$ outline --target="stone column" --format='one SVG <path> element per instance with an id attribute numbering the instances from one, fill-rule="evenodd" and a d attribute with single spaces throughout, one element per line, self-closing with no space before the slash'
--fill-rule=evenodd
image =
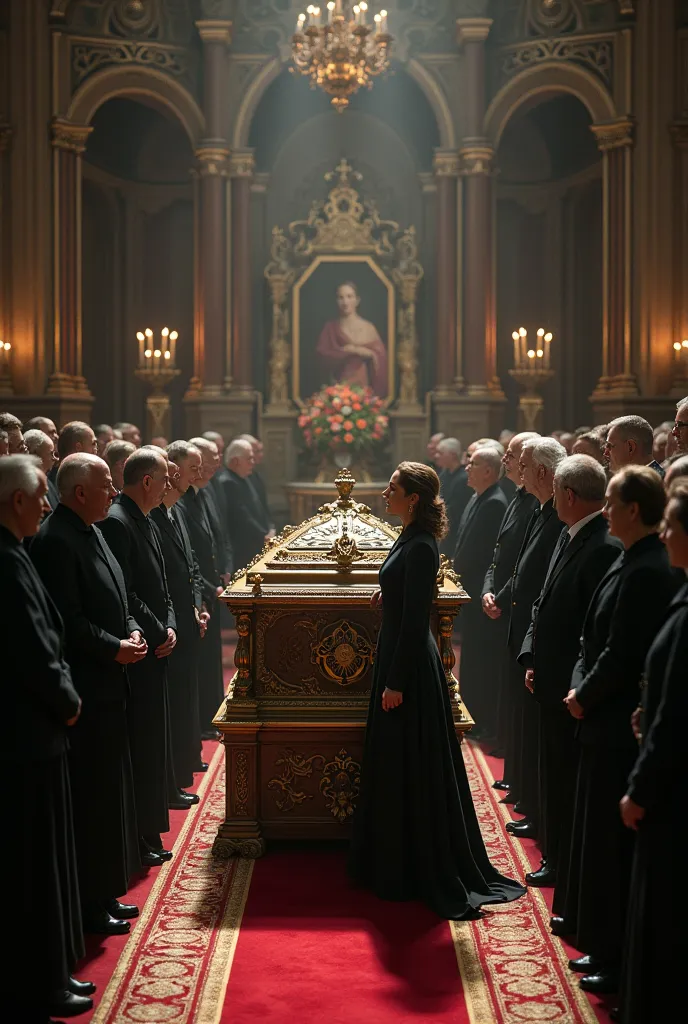
<path id="1" fill-rule="evenodd" d="M 226 100 L 227 54 L 231 36 L 231 22 L 223 20 L 203 20 L 196 23 L 203 46 L 203 108 L 205 119 L 205 136 L 197 150 L 196 235 L 197 240 L 195 378 L 190 391 L 209 399 L 221 397 L 225 377 L 226 321 L 226 224 L 225 182 L 229 152 L 225 134 L 224 104 Z"/>
<path id="2" fill-rule="evenodd" d="M 0 123 L 0 340 L 11 343 L 10 330 L 11 286 L 11 239 L 7 212 L 10 206 L 9 169 L 8 151 L 11 141 L 12 132 L 10 126 L 5 123 Z"/>
<path id="3" fill-rule="evenodd" d="M 592 400 L 638 395 L 638 389 L 632 369 L 631 334 L 632 306 L 632 166 L 633 122 L 627 117 L 616 122 L 591 126 L 603 158 L 603 372 Z"/>
<path id="4" fill-rule="evenodd" d="M 230 164 L 231 194 L 231 233 L 232 251 L 231 264 L 232 310 L 231 333 L 232 364 L 231 368 L 232 390 L 251 396 L 254 391 L 252 345 L 252 284 L 251 219 L 252 185 L 255 164 L 253 151 L 233 152 Z"/>
<path id="5" fill-rule="evenodd" d="M 495 302 L 493 148 L 484 135 L 484 121 L 486 109 L 486 88 L 485 45 L 492 23 L 490 18 L 463 18 L 457 20 L 457 39 L 464 52 L 464 78 L 466 97 L 465 132 L 460 149 L 462 188 L 462 255 L 463 301 L 462 362 L 457 374 L 464 379 L 466 397 L 473 400 L 465 432 L 475 437 L 498 429 L 504 397 L 496 372 L 496 311 Z"/>
<path id="6" fill-rule="evenodd" d="M 436 241 L 436 303 L 435 394 L 447 394 L 455 390 L 457 332 L 456 328 L 457 314 L 457 183 L 459 168 L 458 154 L 454 151 L 440 151 L 435 154 L 434 167 L 436 179 L 437 234 Z"/>
<path id="7" fill-rule="evenodd" d="M 681 341 L 688 338 L 688 121 L 674 123 L 671 128 L 675 152 L 675 207 L 677 218 L 674 251 L 674 279 L 673 283 L 674 297 L 674 341 Z"/>
<path id="8" fill-rule="evenodd" d="M 48 381 L 47 394 L 64 397 L 90 397 L 82 371 L 82 237 L 81 206 L 82 200 L 81 159 L 91 127 L 77 124 L 55 117 L 52 123 L 53 170 L 53 368 Z"/>

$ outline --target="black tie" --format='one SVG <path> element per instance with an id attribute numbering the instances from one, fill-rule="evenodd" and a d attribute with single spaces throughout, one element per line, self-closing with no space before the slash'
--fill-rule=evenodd
<path id="1" fill-rule="evenodd" d="M 559 537 L 552 556 L 544 586 L 546 586 L 549 579 L 562 558 L 570 541 L 570 535 L 568 529 L 564 529 L 561 533 Z"/>

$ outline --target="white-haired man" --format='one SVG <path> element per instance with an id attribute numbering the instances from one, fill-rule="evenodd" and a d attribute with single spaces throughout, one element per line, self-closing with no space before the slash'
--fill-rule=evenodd
<path id="1" fill-rule="evenodd" d="M 264 521 L 268 524 L 270 537 L 275 535 L 275 525 L 269 504 L 266 485 L 259 468 L 263 462 L 265 453 L 263 441 L 250 434 L 241 434 L 238 439 L 248 441 L 251 445 L 254 457 L 254 465 L 253 470 L 248 479 L 250 485 L 256 494 L 262 510 Z"/>
<path id="2" fill-rule="evenodd" d="M 224 500 L 230 539 L 235 559 L 235 569 L 239 570 L 249 564 L 268 538 L 270 529 L 255 491 L 250 486 L 248 479 L 253 471 L 255 463 L 252 445 L 246 440 L 234 439 L 225 451 L 225 461 L 229 474 L 224 484 Z"/>
<path id="3" fill-rule="evenodd" d="M 467 482 L 467 473 L 462 461 L 462 449 L 460 441 L 454 437 L 445 437 L 440 440 L 436 448 L 436 464 L 441 473 L 441 495 L 445 503 L 449 524 L 449 532 L 440 545 L 441 552 L 451 558 L 454 556 L 461 518 L 471 498 L 473 493 Z"/>
<path id="4" fill-rule="evenodd" d="M 64 621 L 66 650 L 74 681 L 84 701 L 83 712 L 70 737 L 69 765 L 73 796 L 77 859 L 84 930 L 101 934 L 125 934 L 131 929 L 128 919 L 139 914 L 135 906 L 118 902 L 127 891 L 130 877 L 139 870 L 138 839 L 126 711 L 129 685 L 127 667 L 145 658 L 147 648 L 138 623 L 130 613 L 124 577 L 121 568 L 96 523 L 106 518 L 115 491 L 107 464 L 95 454 L 79 453 L 65 457 L 56 476 L 60 500 L 31 545 L 31 558 Z"/>
<path id="5" fill-rule="evenodd" d="M 475 449 L 467 466 L 467 483 L 474 493 L 461 518 L 454 558 L 454 568 L 461 578 L 462 584 L 472 600 L 462 613 L 460 678 L 462 695 L 476 723 L 474 733 L 478 736 L 495 737 L 497 724 L 497 674 L 499 649 L 496 642 L 497 632 L 493 622 L 482 613 L 481 599 L 484 577 L 491 560 L 497 535 L 508 503 L 499 483 L 502 470 L 501 456 L 493 445 Z"/>
<path id="6" fill-rule="evenodd" d="M 610 536 L 603 510 L 607 483 L 605 470 L 599 462 L 587 455 L 573 455 L 560 462 L 554 476 L 555 505 L 558 517 L 565 525 L 557 541 L 541 593 L 533 607 L 533 619 L 519 655 L 519 662 L 526 671 L 526 684 L 540 707 L 541 846 L 544 856 L 541 868 L 526 875 L 527 885 L 548 886 L 563 882 L 568 865 L 578 760 L 578 749 L 575 738 L 576 722 L 567 712 L 564 703 L 579 654 L 583 622 L 592 597 L 600 581 L 622 550 L 620 543 Z"/>
<path id="7" fill-rule="evenodd" d="M 516 809 L 527 816 L 523 821 L 507 824 L 507 830 L 522 838 L 537 838 L 539 827 L 539 716 L 538 707 L 532 695 L 525 687 L 523 670 L 517 661 L 530 625 L 533 604 L 540 594 L 554 549 L 564 525 L 557 516 L 554 506 L 554 475 L 558 465 L 567 456 L 566 449 L 553 438 L 530 438 L 522 445 L 519 466 L 525 488 L 536 498 L 538 505 L 532 515 L 510 584 L 510 616 L 508 634 L 508 644 L 512 657 L 511 668 L 512 684 L 516 692 L 516 701 L 521 703 L 520 728 L 516 732 L 516 744 L 514 754 L 514 779 L 510 780 L 519 799 Z"/>
<path id="8" fill-rule="evenodd" d="M 58 460 L 55 444 L 50 436 L 40 428 L 31 428 L 24 431 L 24 441 L 29 453 L 36 456 L 40 461 L 48 482 L 48 499 L 51 509 L 55 508 L 59 501 L 59 495 L 55 478 L 51 473 Z"/>
<path id="9" fill-rule="evenodd" d="M 7 881 L 4 894 L 5 911 L 13 922 L 11 974 L 3 1000 L 3 1018 L 28 1024 L 47 1024 L 50 1014 L 79 1014 L 93 1007 L 91 998 L 79 992 L 71 974 L 84 951 L 81 927 L 67 754 L 68 734 L 78 718 L 82 706 L 65 657 L 62 621 L 27 554 L 22 540 L 35 535 L 47 506 L 45 476 L 34 456 L 13 455 L 0 459 L 0 601 L 7 620 L 8 639 L 3 652 L 3 712 L 0 730 L 0 758 L 13 788 L 13 835 L 0 844 L 0 870 Z M 34 942 L 37 921 L 41 932 L 41 955 L 38 962 L 21 954 Z"/>
<path id="10" fill-rule="evenodd" d="M 671 434 L 675 442 L 677 452 L 681 454 L 688 454 L 688 395 L 677 403 L 675 419 Z M 667 448 L 667 455 L 670 454 Z"/>
<path id="11" fill-rule="evenodd" d="M 497 746 L 504 758 L 504 778 L 495 782 L 494 789 L 507 790 L 513 777 L 515 730 L 521 726 L 515 722 L 516 707 L 520 710 L 520 701 L 515 705 L 515 691 L 509 670 L 511 658 L 507 645 L 510 604 L 510 585 L 513 572 L 523 541 L 528 523 L 537 504 L 537 499 L 524 488 L 520 475 L 519 462 L 522 447 L 525 441 L 540 436 L 533 432 L 523 432 L 512 437 L 502 458 L 505 476 L 512 482 L 516 490 L 501 523 L 491 562 L 488 567 L 482 587 L 482 606 L 484 614 L 498 623 L 497 642 L 500 650 Z M 515 803 L 516 792 L 505 795 L 503 803 Z"/>

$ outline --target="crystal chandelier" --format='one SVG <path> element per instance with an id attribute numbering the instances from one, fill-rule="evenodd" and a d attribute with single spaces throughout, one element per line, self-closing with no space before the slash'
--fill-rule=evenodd
<path id="1" fill-rule="evenodd" d="M 312 88 L 318 86 L 332 96 L 331 104 L 340 113 L 348 106 L 350 96 L 363 86 L 372 88 L 372 80 L 390 67 L 390 46 L 392 39 L 388 32 L 387 11 L 382 10 L 374 16 L 372 25 L 368 24 L 368 3 L 364 0 L 352 6 L 350 15 L 344 10 L 350 6 L 343 0 L 329 0 L 323 16 L 320 7 L 311 5 L 299 16 L 292 42 L 295 69 L 310 78 Z"/>

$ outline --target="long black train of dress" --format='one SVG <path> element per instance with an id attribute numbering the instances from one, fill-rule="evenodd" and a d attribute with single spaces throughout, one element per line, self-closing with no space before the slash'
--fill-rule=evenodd
<path id="1" fill-rule="evenodd" d="M 476 917 L 480 905 L 516 900 L 526 892 L 521 885 L 498 874 L 489 861 L 480 832 L 453 719 L 446 679 L 437 646 L 429 626 L 439 564 L 438 544 L 432 535 L 411 524 L 396 541 L 379 573 L 383 599 L 383 621 L 378 643 L 361 776 L 361 792 L 354 822 L 349 868 L 352 879 L 387 900 L 422 900 L 442 918 L 458 920 Z M 403 704 L 389 712 L 382 711 L 382 695 L 385 687 L 403 692 Z"/>

